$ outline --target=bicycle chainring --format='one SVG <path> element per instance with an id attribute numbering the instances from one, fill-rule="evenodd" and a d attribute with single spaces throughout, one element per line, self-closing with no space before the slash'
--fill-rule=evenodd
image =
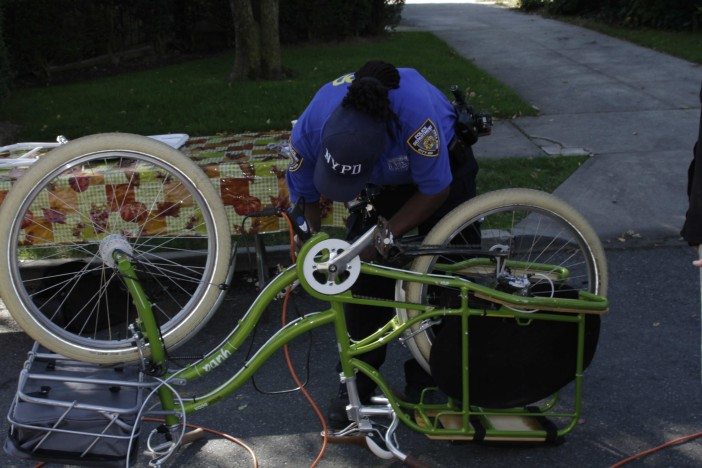
<path id="1" fill-rule="evenodd" d="M 330 295 L 342 293 L 352 287 L 360 274 L 361 262 L 358 256 L 352 259 L 347 265 L 345 271 L 338 274 L 334 274 L 323 268 L 331 260 L 338 256 L 350 247 L 349 243 L 345 241 L 337 239 L 327 239 L 316 244 L 307 254 L 303 262 L 303 271 L 305 279 L 314 290 L 320 293 Z"/>

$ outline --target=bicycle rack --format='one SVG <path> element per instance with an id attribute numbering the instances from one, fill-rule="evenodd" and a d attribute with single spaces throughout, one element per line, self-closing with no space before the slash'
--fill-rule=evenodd
<path id="1" fill-rule="evenodd" d="M 48 352 L 35 344 L 30 352 L 19 377 L 18 388 L 7 417 L 11 427 L 4 447 L 7 454 L 21 458 L 73 464 L 99 464 L 124 466 L 126 459 L 135 460 L 138 448 L 139 424 L 137 418 L 143 402 L 143 393 L 155 384 L 144 382 L 144 376 L 136 366 L 104 367 L 70 360 L 62 356 Z"/>

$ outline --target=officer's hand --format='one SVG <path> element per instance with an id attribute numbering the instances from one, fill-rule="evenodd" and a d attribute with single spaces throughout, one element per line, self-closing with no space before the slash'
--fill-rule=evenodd
<path id="1" fill-rule="evenodd" d="M 304 242 L 296 233 L 294 236 L 294 244 L 295 252 L 298 254 Z"/>
<path id="2" fill-rule="evenodd" d="M 380 257 L 379 253 L 374 244 L 371 244 L 364 249 L 359 255 L 361 260 L 367 262 L 372 262 L 378 260 Z"/>

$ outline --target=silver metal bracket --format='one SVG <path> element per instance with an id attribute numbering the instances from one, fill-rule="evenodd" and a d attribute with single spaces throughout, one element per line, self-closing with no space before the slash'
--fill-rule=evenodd
<path id="1" fill-rule="evenodd" d="M 422 321 L 420 326 L 415 330 L 403 337 L 399 337 L 399 341 L 402 345 L 408 340 L 420 333 L 435 325 L 441 324 L 441 319 L 433 320 L 428 319 L 423 321 Z"/>
<path id="2" fill-rule="evenodd" d="M 501 256 L 495 256 L 496 266 L 496 277 L 503 273 L 504 268 L 505 270 L 506 263 Z M 490 252 L 495 252 L 505 254 L 509 254 L 510 249 L 508 245 L 501 244 L 497 244 L 490 247 Z"/>
<path id="3" fill-rule="evenodd" d="M 141 365 L 142 372 L 146 372 L 149 368 L 149 363 L 145 353 L 146 347 L 146 343 L 144 337 L 142 333 L 135 324 L 130 324 L 128 327 L 138 351 Z"/>

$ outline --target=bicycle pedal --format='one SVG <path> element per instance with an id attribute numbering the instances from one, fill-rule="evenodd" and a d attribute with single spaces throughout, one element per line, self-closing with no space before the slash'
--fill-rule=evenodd
<path id="1" fill-rule="evenodd" d="M 142 454 L 153 459 L 153 460 L 157 460 L 163 456 L 163 454 L 168 452 L 175 444 L 174 442 L 168 442 L 168 441 L 151 448 L 153 450 L 147 449 L 143 450 Z"/>

